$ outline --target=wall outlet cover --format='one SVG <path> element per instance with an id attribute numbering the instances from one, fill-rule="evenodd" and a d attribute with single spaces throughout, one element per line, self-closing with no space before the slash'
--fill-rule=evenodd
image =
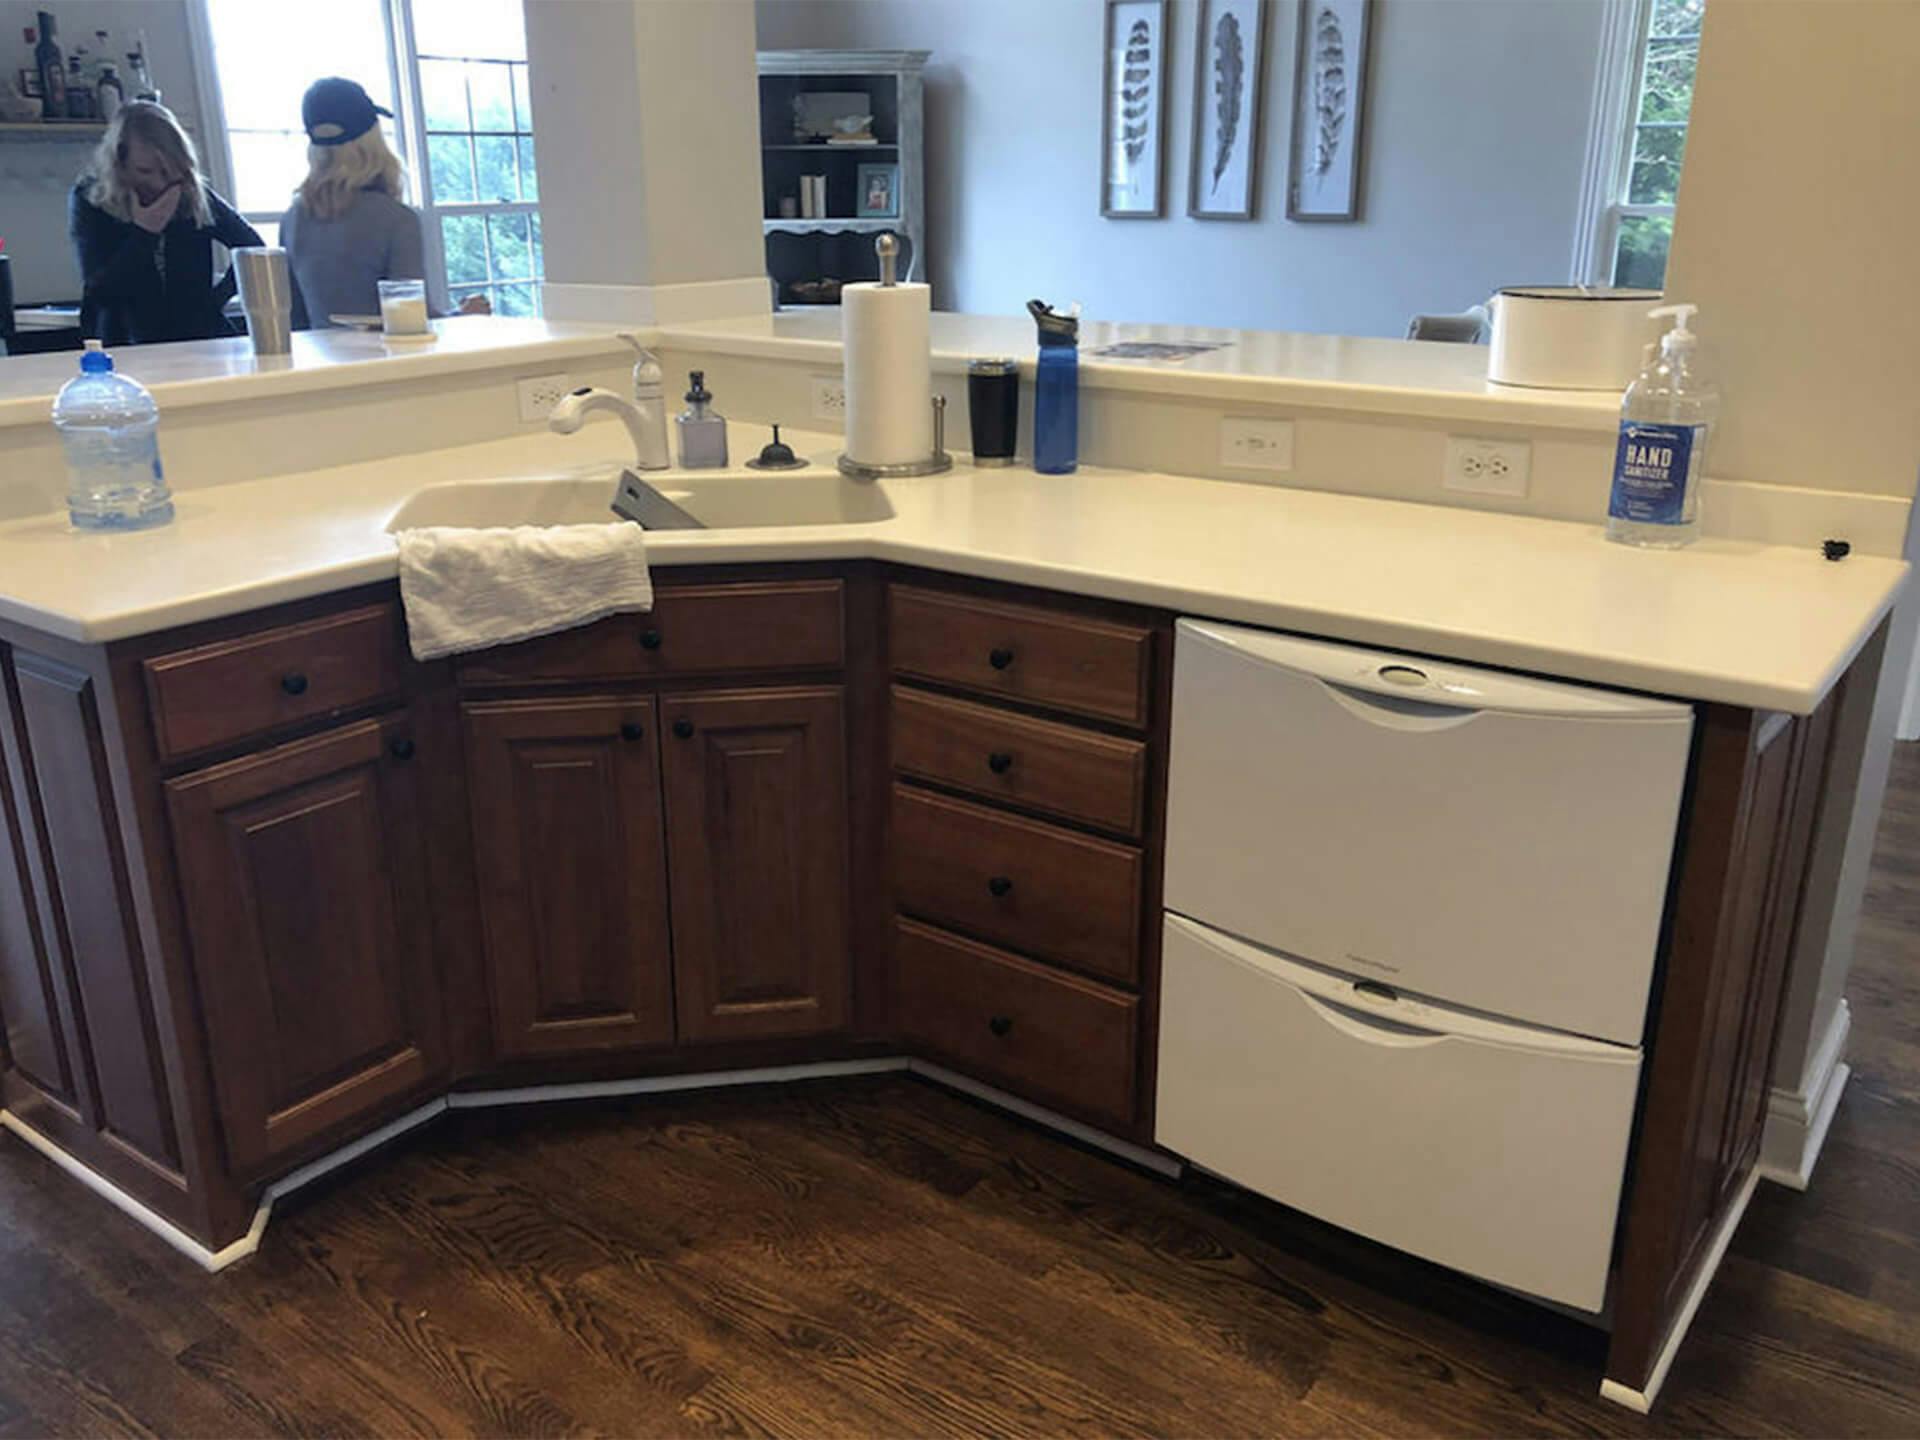
<path id="1" fill-rule="evenodd" d="M 1221 421 L 1218 462 L 1225 467 L 1289 472 L 1293 467 L 1294 423 L 1290 420 L 1228 416 Z"/>
<path id="2" fill-rule="evenodd" d="M 1501 440 L 1479 437 L 1449 435 L 1442 478 L 1443 488 L 1453 491 L 1523 498 L 1528 492 L 1530 472 L 1531 442 L 1523 440 Z"/>
<path id="3" fill-rule="evenodd" d="M 844 377 L 837 375 L 827 376 L 818 375 L 811 377 L 811 414 L 814 419 L 841 422 L 845 422 L 846 402 Z"/>
<path id="4" fill-rule="evenodd" d="M 567 373 L 555 373 L 522 378 L 517 381 L 519 417 L 523 423 L 544 423 L 557 403 L 576 386 Z"/>

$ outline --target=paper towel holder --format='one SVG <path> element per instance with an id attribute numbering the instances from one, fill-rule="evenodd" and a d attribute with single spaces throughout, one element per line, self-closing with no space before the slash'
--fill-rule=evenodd
<path id="1" fill-rule="evenodd" d="M 937 395 L 932 398 L 933 418 L 933 446 L 931 454 L 926 459 L 888 464 L 872 464 L 855 460 L 843 452 L 838 459 L 838 467 L 841 473 L 851 478 L 866 479 L 904 478 L 942 473 L 953 468 L 953 458 L 944 447 L 946 397 Z"/>

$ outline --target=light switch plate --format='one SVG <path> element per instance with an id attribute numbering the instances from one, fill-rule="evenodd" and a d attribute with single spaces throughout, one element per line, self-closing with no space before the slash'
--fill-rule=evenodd
<path id="1" fill-rule="evenodd" d="M 517 383 L 519 418 L 524 423 L 544 423 L 557 403 L 575 387 L 570 376 L 562 371 L 549 374 L 520 378 Z"/>
<path id="2" fill-rule="evenodd" d="M 1464 436 L 1448 436 L 1442 488 L 1453 491 L 1523 498 L 1529 490 L 1531 442 Z"/>
<path id="3" fill-rule="evenodd" d="M 1221 422 L 1219 460 L 1222 466 L 1287 472 L 1293 468 L 1294 424 L 1289 420 L 1229 416 Z"/>

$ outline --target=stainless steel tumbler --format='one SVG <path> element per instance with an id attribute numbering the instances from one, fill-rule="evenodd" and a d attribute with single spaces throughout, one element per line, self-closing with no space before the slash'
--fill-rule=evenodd
<path id="1" fill-rule="evenodd" d="M 286 251 L 278 247 L 242 247 L 232 251 L 232 261 L 255 355 L 286 355 L 291 349 L 292 288 Z"/>

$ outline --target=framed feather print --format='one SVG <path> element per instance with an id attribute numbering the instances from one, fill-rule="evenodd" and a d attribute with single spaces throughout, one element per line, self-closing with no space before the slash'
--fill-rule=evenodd
<path id="1" fill-rule="evenodd" d="M 1256 213 L 1263 80 L 1266 0 L 1198 0 L 1195 39 L 1195 70 L 1192 154 L 1189 175 L 1188 215 L 1198 218 L 1252 220 Z"/>
<path id="2" fill-rule="evenodd" d="M 1359 219 L 1367 62 L 1370 38 L 1371 0 L 1299 0 L 1299 23 L 1289 162 L 1288 219 L 1307 221 L 1351 221 Z"/>
<path id="3" fill-rule="evenodd" d="M 1160 218 L 1164 212 L 1162 189 L 1167 53 L 1167 0 L 1106 0 L 1104 36 L 1104 107 L 1101 214 L 1111 218 Z"/>

